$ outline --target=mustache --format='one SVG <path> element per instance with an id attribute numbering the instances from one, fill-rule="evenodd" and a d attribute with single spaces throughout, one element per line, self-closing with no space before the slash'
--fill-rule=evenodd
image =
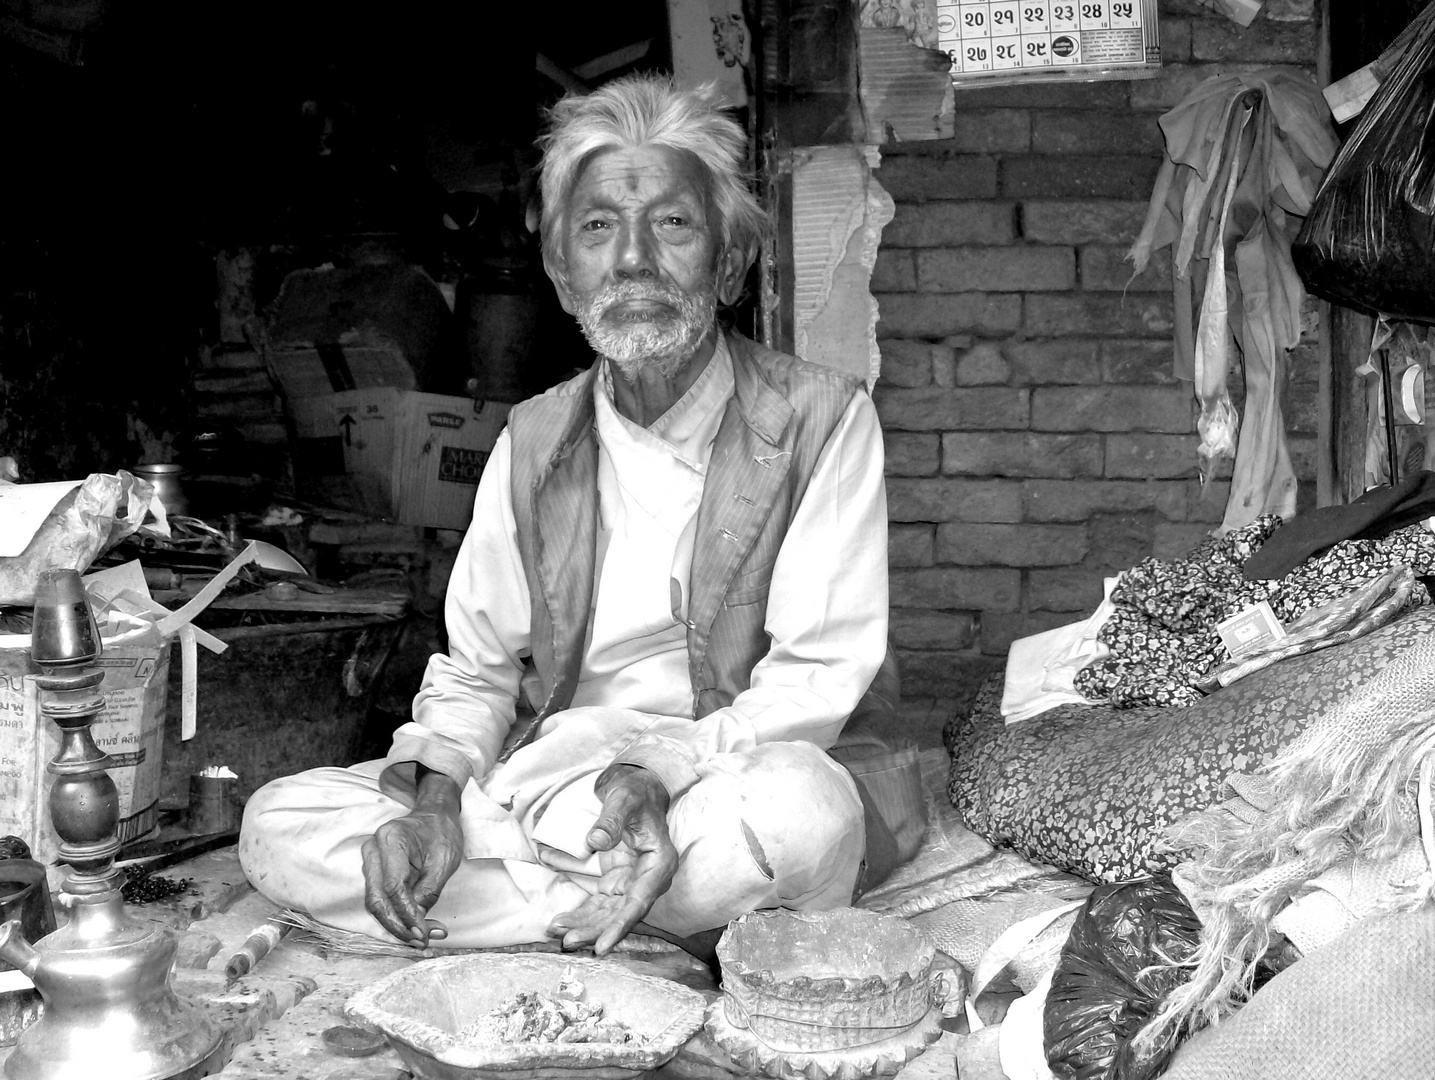
<path id="1" fill-rule="evenodd" d="M 688 297 L 681 289 L 669 284 L 647 281 L 624 281 L 604 286 L 593 296 L 589 306 L 594 311 L 604 311 L 617 304 L 635 300 L 655 301 L 679 308 Z"/>

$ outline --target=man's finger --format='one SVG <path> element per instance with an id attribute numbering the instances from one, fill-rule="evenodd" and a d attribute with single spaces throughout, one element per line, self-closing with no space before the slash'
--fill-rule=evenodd
<path id="1" fill-rule="evenodd" d="M 590 920 L 581 917 L 581 913 L 569 913 L 576 917 L 568 922 L 562 922 L 559 916 L 550 927 L 550 935 L 560 939 L 561 947 L 565 950 L 573 950 L 590 946 L 600 930 L 591 924 Z"/>
<path id="2" fill-rule="evenodd" d="M 612 950 L 627 934 L 629 928 L 623 927 L 609 927 L 594 944 L 594 951 L 597 956 L 604 956 Z"/>
<path id="3" fill-rule="evenodd" d="M 412 894 L 415 905 L 420 909 L 420 919 L 436 903 L 448 877 L 442 873 L 442 869 L 430 863 L 424 867 L 412 889 Z"/>
<path id="4" fill-rule="evenodd" d="M 372 838 L 364 842 L 361 852 L 365 882 L 365 908 L 387 931 L 400 940 L 404 940 L 410 937 L 409 929 L 393 906 L 386 891 L 383 874 L 383 862 L 376 842 Z"/>
<path id="5" fill-rule="evenodd" d="M 551 937 L 560 937 L 568 932 L 585 928 L 591 925 L 593 918 L 593 912 L 591 908 L 591 901 L 587 901 L 577 909 L 557 914 L 550 921 L 548 932 Z"/>
<path id="6" fill-rule="evenodd" d="M 609 924 L 598 937 L 593 946 L 596 954 L 602 956 L 611 951 L 631 930 L 648 910 L 649 905 L 635 899 L 630 899 L 623 906 L 615 921 Z"/>
<path id="7" fill-rule="evenodd" d="M 418 906 L 408 880 L 413 867 L 407 844 L 393 839 L 391 833 L 388 842 L 380 841 L 376 843 L 382 871 L 382 892 L 403 928 L 400 937 L 427 943 L 427 930 L 424 917 L 428 909 Z"/>
<path id="8" fill-rule="evenodd" d="M 621 839 L 631 820 L 639 802 L 639 795 L 631 789 L 621 784 L 609 789 L 604 798 L 600 814 L 585 839 L 593 851 L 606 851 L 615 846 Z"/>
<path id="9" fill-rule="evenodd" d="M 595 852 L 611 850 L 621 841 L 627 824 L 627 817 L 604 812 L 597 820 L 585 838 L 588 847 Z"/>
<path id="10" fill-rule="evenodd" d="M 566 951 L 590 946 L 608 926 L 612 914 L 609 908 L 590 899 L 576 910 L 559 914 L 551 920 L 548 929 L 548 936 L 561 939 L 561 945 Z"/>

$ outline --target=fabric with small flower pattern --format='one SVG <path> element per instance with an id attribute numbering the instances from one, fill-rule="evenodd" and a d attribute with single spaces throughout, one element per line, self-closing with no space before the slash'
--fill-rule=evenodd
<path id="1" fill-rule="evenodd" d="M 1221 621 L 1265 600 L 1282 623 L 1290 623 L 1313 607 L 1344 596 L 1398 564 L 1409 565 L 1417 577 L 1435 574 L 1435 534 L 1421 525 L 1408 526 L 1378 540 L 1343 540 L 1278 579 L 1250 581 L 1240 568 L 1282 524 L 1278 516 L 1264 515 L 1245 527 L 1202 542 L 1185 557 L 1173 560 L 1146 559 L 1123 573 L 1110 598 L 1116 609 L 1100 630 L 1097 638 L 1110 649 L 1110 655 L 1076 673 L 1075 691 L 1090 700 L 1105 702 L 1116 708 L 1191 706 L 1204 696 L 1197 684 L 1230 658 L 1215 628 Z M 1429 591 L 1418 581 L 1407 603 L 1411 608 L 1431 603 Z"/>
<path id="2" fill-rule="evenodd" d="M 1269 762 L 1319 716 L 1420 639 L 1435 632 L 1435 605 L 1407 611 L 1381 628 L 1345 644 L 1282 660 L 1207 696 L 1187 708 L 1064 705 L 1008 726 L 999 712 L 1003 677 L 998 671 L 981 687 L 969 712 L 952 718 L 943 737 L 952 759 L 947 793 L 969 828 L 995 845 L 1094 881 L 1114 882 L 1171 868 L 1177 860 L 1159 849 L 1167 825 L 1218 800 L 1227 774 L 1254 772 Z"/>

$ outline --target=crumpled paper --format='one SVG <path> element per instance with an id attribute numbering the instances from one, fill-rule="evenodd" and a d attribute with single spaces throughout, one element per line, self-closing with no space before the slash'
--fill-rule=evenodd
<path id="1" fill-rule="evenodd" d="M 1224 15 L 1242 27 L 1249 27 L 1261 10 L 1264 0 L 1202 0 L 1205 5 Z"/>
<path id="2" fill-rule="evenodd" d="M 101 553 L 144 527 L 146 531 L 167 538 L 170 533 L 165 509 L 155 495 L 153 485 L 122 469 L 116 474 L 94 473 L 56 504 L 19 556 L 0 558 L 0 606 L 32 606 L 36 586 L 43 571 L 70 569 L 84 572 Z M 148 526 L 144 523 L 151 514 L 154 520 Z"/>

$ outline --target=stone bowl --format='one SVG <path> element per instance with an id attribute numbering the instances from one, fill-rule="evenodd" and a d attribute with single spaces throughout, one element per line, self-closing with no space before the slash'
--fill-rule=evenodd
<path id="1" fill-rule="evenodd" d="M 699 993 L 668 980 L 632 972 L 610 962 L 544 953 L 536 954 L 470 954 L 423 961 L 388 976 L 350 997 L 344 1012 L 355 1022 L 385 1035 L 417 1080 L 625 1080 L 659 1068 L 702 1027 L 706 1002 Z M 606 1018 L 622 1022 L 644 1039 L 638 1044 L 597 1043 L 535 1044 L 458 1040 L 457 1033 L 477 1017 L 522 991 L 556 993 L 561 976 L 569 969 L 587 987 L 587 1000 L 604 1004 Z"/>
<path id="2" fill-rule="evenodd" d="M 716 948 L 723 974 L 724 1016 L 733 1027 L 745 1030 L 773 1050 L 796 1052 L 825 1051 L 876 1043 L 893 1037 L 921 1022 L 934 1005 L 933 975 L 935 948 L 929 939 L 904 919 L 853 908 L 822 912 L 765 911 L 748 914 L 730 924 Z"/>

